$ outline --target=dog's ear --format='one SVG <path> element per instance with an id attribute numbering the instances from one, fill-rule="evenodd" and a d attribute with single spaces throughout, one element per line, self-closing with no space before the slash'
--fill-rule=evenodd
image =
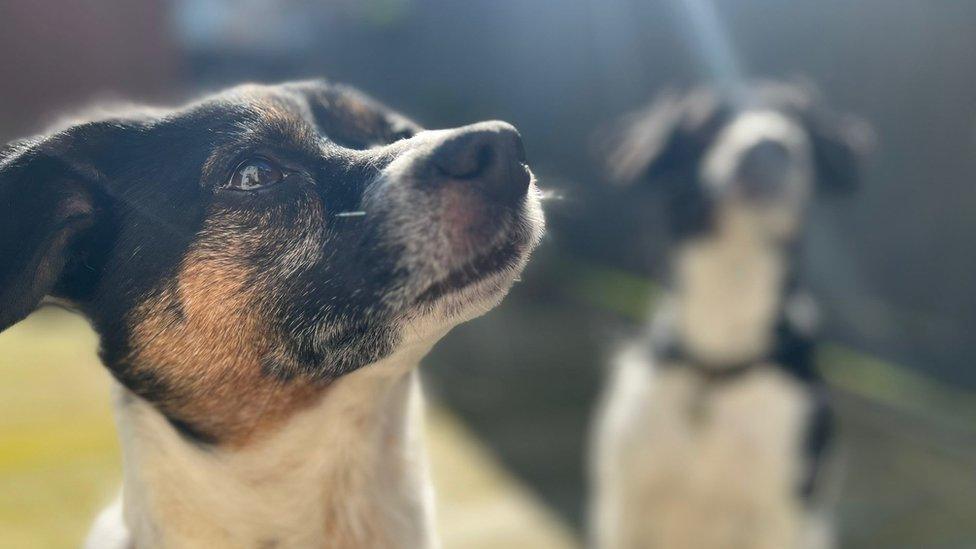
<path id="1" fill-rule="evenodd" d="M 653 181 L 667 179 L 684 167 L 693 166 L 697 160 L 694 155 L 700 153 L 707 144 L 708 132 L 721 122 L 725 110 L 715 93 L 703 88 L 683 94 L 672 90 L 663 92 L 645 109 L 624 117 L 606 140 L 609 144 L 608 169 L 614 181 L 622 183 L 632 183 L 639 180 Z"/>
<path id="2" fill-rule="evenodd" d="M 860 169 L 863 159 L 874 149 L 876 138 L 871 125 L 856 116 L 834 112 L 824 107 L 825 103 L 819 89 L 810 79 L 800 76 L 795 76 L 784 82 L 765 82 L 759 85 L 760 94 L 766 102 L 777 106 L 795 114 L 804 124 L 810 138 L 818 188 L 826 190 L 848 192 L 856 189 L 860 181 Z"/>
<path id="3" fill-rule="evenodd" d="M 645 178 L 655 179 L 666 171 L 679 135 L 683 113 L 680 95 L 672 90 L 661 94 L 644 109 L 624 116 L 603 140 L 607 149 L 608 170 L 613 181 L 626 184 L 632 183 Z"/>
<path id="4" fill-rule="evenodd" d="M 288 87 L 303 95 L 308 102 L 317 124 L 331 139 L 345 146 L 361 149 L 376 145 L 388 144 L 398 140 L 411 137 L 422 130 L 420 125 L 362 92 L 346 85 L 330 83 L 323 79 L 289 84 Z"/>
<path id="5" fill-rule="evenodd" d="M 851 192 L 857 188 L 861 179 L 861 164 L 869 152 L 874 148 L 875 136 L 871 126 L 861 119 L 851 115 L 838 114 L 821 109 L 812 109 L 805 117 L 813 151 L 813 159 L 818 188 L 831 191 Z"/>
<path id="6" fill-rule="evenodd" d="M 77 245 L 81 236 L 96 223 L 104 205 L 96 197 L 95 183 L 100 176 L 84 151 L 102 130 L 94 125 L 75 126 L 51 136 L 19 141 L 0 148 L 0 331 L 23 319 L 38 306 L 42 298 L 52 292 L 62 281 L 62 274 L 76 259 Z"/>

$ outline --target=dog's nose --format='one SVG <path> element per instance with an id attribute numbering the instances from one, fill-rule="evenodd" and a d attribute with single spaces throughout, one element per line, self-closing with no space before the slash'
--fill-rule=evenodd
<path id="1" fill-rule="evenodd" d="M 436 147 L 428 159 L 439 175 L 448 179 L 469 182 L 477 187 L 491 199 L 505 203 L 513 203 L 525 195 L 531 178 L 526 166 L 524 146 L 517 130 L 510 124 L 498 121 L 491 121 L 466 126 L 455 130 Z"/>
<path id="2" fill-rule="evenodd" d="M 764 139 L 753 146 L 747 151 L 740 162 L 738 169 L 738 175 L 744 189 L 750 196 L 763 197 L 775 194 L 781 191 L 790 169 L 791 157 L 789 151 L 782 143 L 769 139 Z"/>

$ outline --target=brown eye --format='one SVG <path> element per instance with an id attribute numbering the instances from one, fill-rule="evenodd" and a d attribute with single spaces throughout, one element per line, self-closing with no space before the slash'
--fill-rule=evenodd
<path id="1" fill-rule="evenodd" d="M 264 157 L 255 157 L 245 161 L 238 166 L 227 185 L 230 189 L 248 191 L 261 189 L 279 183 L 283 178 L 283 173 L 280 167 Z"/>

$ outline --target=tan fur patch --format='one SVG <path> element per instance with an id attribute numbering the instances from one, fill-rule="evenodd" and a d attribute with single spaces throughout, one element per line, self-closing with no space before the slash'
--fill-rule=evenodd
<path id="1" fill-rule="evenodd" d="M 129 362 L 135 373 L 149 373 L 167 389 L 163 400 L 156 403 L 164 412 L 231 446 L 243 445 L 314 401 L 326 384 L 305 379 L 282 380 L 266 374 L 262 363 L 276 344 L 263 313 L 271 308 L 260 286 L 255 286 L 252 268 L 248 265 L 246 244 L 261 236 L 261 229 L 243 234 L 211 223 L 197 244 L 183 260 L 174 281 L 163 291 L 146 302 L 133 316 L 132 353 Z"/>

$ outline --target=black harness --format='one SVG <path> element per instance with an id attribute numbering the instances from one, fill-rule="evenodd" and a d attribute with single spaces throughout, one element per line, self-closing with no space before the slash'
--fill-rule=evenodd
<path id="1" fill-rule="evenodd" d="M 796 326 L 786 313 L 782 312 L 775 325 L 774 343 L 767 351 L 748 360 L 731 363 L 710 363 L 693 356 L 681 343 L 670 325 L 669 315 L 660 313 L 655 321 L 652 333 L 651 355 L 656 366 L 667 369 L 684 368 L 693 370 L 702 382 L 688 412 L 696 424 L 707 419 L 709 395 L 715 390 L 739 381 L 743 376 L 763 368 L 777 368 L 803 383 L 812 398 L 813 405 L 804 436 L 803 449 L 808 461 L 807 468 L 798 490 L 804 501 L 810 504 L 815 496 L 819 474 L 834 434 L 834 420 L 825 386 L 814 365 L 815 338 L 811 331 Z"/>
<path id="2" fill-rule="evenodd" d="M 715 363 L 704 361 L 688 351 L 669 327 L 656 325 L 653 337 L 653 355 L 656 364 L 666 367 L 684 367 L 694 369 L 707 383 L 724 383 L 732 381 L 764 365 L 772 365 L 781 369 L 792 376 L 806 383 L 819 383 L 820 379 L 816 371 L 814 361 L 815 340 L 812 334 L 804 332 L 797 328 L 785 314 L 781 314 L 775 326 L 774 343 L 768 350 L 749 359 L 736 362 Z"/>

